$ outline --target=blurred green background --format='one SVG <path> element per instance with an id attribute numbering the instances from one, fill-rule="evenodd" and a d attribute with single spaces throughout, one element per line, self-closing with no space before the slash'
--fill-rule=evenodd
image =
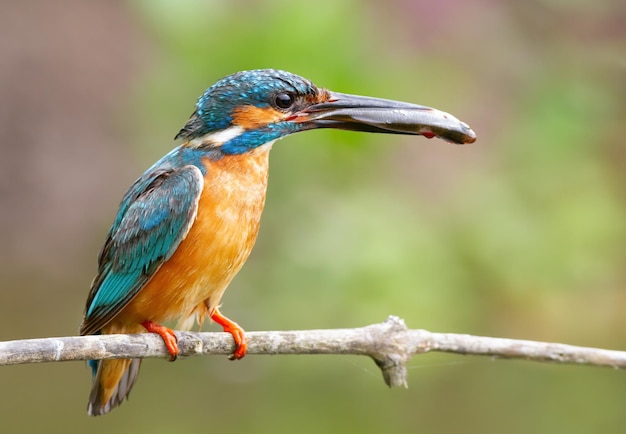
<path id="1" fill-rule="evenodd" d="M 449 111 L 470 124 L 480 137 L 475 144 L 463 147 L 421 138 L 320 131 L 290 137 L 274 147 L 267 204 L 257 247 L 224 298 L 223 312 L 250 330 L 354 327 L 382 321 L 390 314 L 400 315 L 413 328 L 626 349 L 626 144 L 626 4 L 622 1 L 497 0 L 476 2 L 410 0 L 378 1 L 184 1 L 68 2 L 25 1 L 0 3 L 0 340 L 76 334 L 98 254 L 122 193 L 139 174 L 175 145 L 172 138 L 192 111 L 196 98 L 218 79 L 237 70 L 271 67 L 298 73 L 329 89 L 416 102 Z M 429 354 L 410 361 L 408 390 L 387 389 L 376 366 L 366 358 L 335 356 L 249 357 L 235 364 L 220 356 L 168 362 L 148 360 L 129 401 L 108 416 L 94 419 L 85 415 L 91 375 L 82 362 L 0 367 L 0 418 L 3 432 L 148 432 L 152 433 L 237 432 L 608 433 L 626 431 L 626 373 L 615 370 Z"/>

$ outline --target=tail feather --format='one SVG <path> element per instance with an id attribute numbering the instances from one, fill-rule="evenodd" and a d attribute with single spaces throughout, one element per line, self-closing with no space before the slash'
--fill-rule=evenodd
<path id="1" fill-rule="evenodd" d="M 88 406 L 88 414 L 92 416 L 96 416 L 105 414 L 121 404 L 128 396 L 136 381 L 141 363 L 141 359 L 112 359 L 114 360 L 90 361 L 90 365 L 94 372 L 92 389 L 90 394 Z"/>

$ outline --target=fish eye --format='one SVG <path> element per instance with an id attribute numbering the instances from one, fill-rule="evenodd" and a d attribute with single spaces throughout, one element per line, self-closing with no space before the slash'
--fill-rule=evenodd
<path id="1" fill-rule="evenodd" d="M 294 104 L 295 100 L 295 99 L 294 95 L 287 93 L 279 93 L 275 95 L 274 100 L 274 105 L 278 108 L 284 110 L 289 109 Z"/>

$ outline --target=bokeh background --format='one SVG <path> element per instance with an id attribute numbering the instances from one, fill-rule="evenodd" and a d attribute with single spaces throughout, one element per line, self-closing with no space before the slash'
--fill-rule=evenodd
<path id="1" fill-rule="evenodd" d="M 622 1 L 495 0 L 295 1 L 148 0 L 128 2 L 38 1 L 0 2 L 0 340 L 76 334 L 99 250 L 123 192 L 140 173 L 175 145 L 172 139 L 192 111 L 197 96 L 218 79 L 237 70 L 268 67 L 290 70 L 333 90 L 411 101 L 447 110 L 472 125 L 480 140 L 464 147 L 421 138 L 320 131 L 290 137 L 273 148 L 267 205 L 257 246 L 224 298 L 223 311 L 249 330 L 355 327 L 381 321 L 393 313 L 415 328 L 626 349 L 626 22 L 626 4 Z M 85 415 L 91 375 L 82 362 L 0 367 L 0 420 L 5 433 L 68 432 L 233 433 L 237 432 L 606 433 L 626 431 L 626 373 L 615 370 L 429 354 L 410 361 L 408 390 L 387 390 L 374 363 L 364 358 L 336 356 L 249 357 L 235 364 L 222 357 L 146 361 L 131 400 L 108 416 L 94 419 Z"/>

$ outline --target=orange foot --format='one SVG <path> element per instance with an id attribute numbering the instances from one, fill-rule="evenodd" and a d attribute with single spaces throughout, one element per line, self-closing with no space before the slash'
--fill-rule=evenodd
<path id="1" fill-rule="evenodd" d="M 236 347 L 234 353 L 228 358 L 231 360 L 237 360 L 242 358 L 246 355 L 247 349 L 247 338 L 245 335 L 245 331 L 236 323 L 221 314 L 217 308 L 210 314 L 211 319 L 223 327 L 223 331 L 231 334 L 235 342 Z"/>
<path id="2" fill-rule="evenodd" d="M 167 349 L 170 354 L 170 361 L 175 361 L 179 353 L 179 349 L 177 343 L 177 338 L 173 330 L 167 327 L 163 326 L 151 321 L 144 321 L 141 325 L 149 332 L 158 334 L 162 338 Z"/>

